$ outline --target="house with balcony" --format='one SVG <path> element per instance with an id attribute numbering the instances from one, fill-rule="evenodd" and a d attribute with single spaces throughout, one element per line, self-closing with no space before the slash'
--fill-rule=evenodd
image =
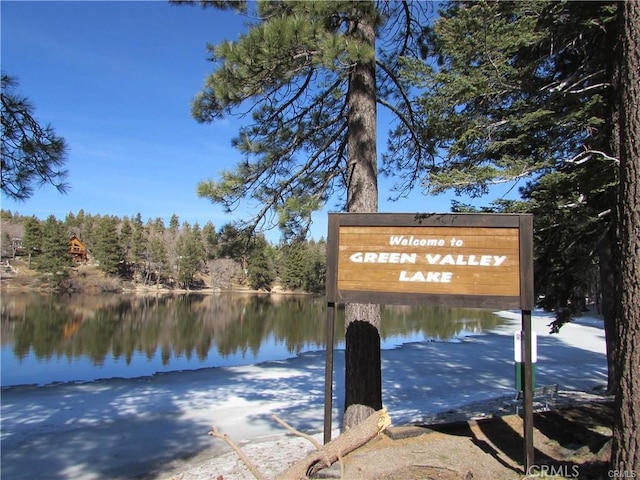
<path id="1" fill-rule="evenodd" d="M 72 257 L 73 261 L 76 263 L 86 263 L 88 259 L 88 253 L 86 247 L 82 241 L 74 234 L 69 241 L 69 247 L 68 252 Z"/>

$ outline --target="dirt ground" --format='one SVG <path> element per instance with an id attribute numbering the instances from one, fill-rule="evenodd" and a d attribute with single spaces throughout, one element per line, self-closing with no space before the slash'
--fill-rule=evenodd
<path id="1" fill-rule="evenodd" d="M 587 479 L 608 479 L 613 407 L 610 402 L 588 404 L 534 414 L 534 463 L 527 473 L 523 469 L 524 456 L 523 425 L 521 416 L 513 415 L 435 425 L 389 428 L 385 434 L 350 454 L 344 459 L 342 467 L 338 464 L 319 473 L 315 478 L 340 478 L 346 480 L 499 480 L 544 478 L 549 479 L 572 478 Z"/>

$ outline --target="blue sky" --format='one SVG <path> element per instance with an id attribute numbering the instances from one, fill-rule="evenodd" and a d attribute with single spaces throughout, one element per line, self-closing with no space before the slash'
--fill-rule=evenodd
<path id="1" fill-rule="evenodd" d="M 244 204 L 232 214 L 225 214 L 221 207 L 197 196 L 196 187 L 199 181 L 215 177 L 222 168 L 231 168 L 241 158 L 230 143 L 243 120 L 230 117 L 212 124 L 198 124 L 190 115 L 190 102 L 214 67 L 207 59 L 206 44 L 235 39 L 244 29 L 245 19 L 233 13 L 195 7 L 177 7 L 162 1 L 110 1 L 42 2 L 1 0 L 1 62 L 3 72 L 18 77 L 18 92 L 29 98 L 36 108 L 35 117 L 42 124 L 50 124 L 68 143 L 69 192 L 63 196 L 50 186 L 42 187 L 26 202 L 15 202 L 2 195 L 2 208 L 40 218 L 53 214 L 60 219 L 81 209 L 90 214 L 132 216 L 140 213 L 143 219 L 162 217 L 167 222 L 174 212 L 181 220 L 203 225 L 210 220 L 217 228 L 236 219 L 247 218 L 256 205 Z M 450 208 L 450 196 L 424 197 L 418 191 L 408 199 L 392 203 L 386 202 L 391 180 L 380 179 L 380 212 L 447 212 Z M 316 239 L 326 235 L 326 210 L 315 215 L 311 233 Z M 494 190 L 493 198 L 509 191 L 507 186 Z M 279 233 L 275 230 L 266 233 L 270 240 L 277 241 Z M 381 117 L 379 126 L 384 130 L 386 123 Z"/>

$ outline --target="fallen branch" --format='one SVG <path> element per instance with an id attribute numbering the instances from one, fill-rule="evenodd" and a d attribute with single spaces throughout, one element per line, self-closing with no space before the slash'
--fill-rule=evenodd
<path id="1" fill-rule="evenodd" d="M 297 480 L 306 479 L 321 470 L 329 467 L 334 463 L 349 453 L 365 444 L 370 440 L 383 432 L 387 427 L 391 425 L 391 419 L 384 408 L 371 415 L 361 423 L 348 430 L 316 451 L 309 454 L 302 460 L 293 465 L 286 471 L 276 477 L 280 480 Z"/>
<path id="2" fill-rule="evenodd" d="M 274 420 L 286 429 L 296 435 L 306 439 L 312 443 L 318 450 L 322 449 L 322 445 L 312 436 L 299 431 L 295 429 L 289 425 L 275 414 L 271 416 Z"/>
<path id="3" fill-rule="evenodd" d="M 240 448 L 228 435 L 220 432 L 216 426 L 212 426 L 212 430 L 208 434 L 214 437 L 221 439 L 227 443 L 235 452 L 238 456 L 245 464 L 249 470 L 254 476 L 258 480 L 267 480 L 257 469 Z"/>

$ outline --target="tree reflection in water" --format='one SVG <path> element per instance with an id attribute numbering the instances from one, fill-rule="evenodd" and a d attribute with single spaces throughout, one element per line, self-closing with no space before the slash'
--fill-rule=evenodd
<path id="1" fill-rule="evenodd" d="M 256 363 L 264 360 L 290 357 L 305 351 L 325 349 L 325 297 L 288 295 L 222 294 L 208 295 L 138 296 L 120 295 L 72 295 L 60 296 L 29 294 L 3 294 L 1 324 L 3 386 L 9 385 L 6 373 L 11 371 L 11 377 L 19 377 L 19 372 L 13 372 L 28 360 L 42 366 L 55 360 L 57 371 L 63 365 L 60 361 L 89 363 L 97 368 L 93 378 L 113 376 L 110 371 L 100 371 L 115 363 L 128 366 L 142 362 L 153 363 L 146 374 L 173 369 L 210 367 L 238 363 Z M 495 327 L 502 321 L 489 310 L 431 307 L 383 306 L 382 343 L 388 341 L 445 340 Z M 341 348 L 344 342 L 343 311 L 336 318 L 336 347 Z M 53 368 L 41 384 L 61 380 Z"/>

